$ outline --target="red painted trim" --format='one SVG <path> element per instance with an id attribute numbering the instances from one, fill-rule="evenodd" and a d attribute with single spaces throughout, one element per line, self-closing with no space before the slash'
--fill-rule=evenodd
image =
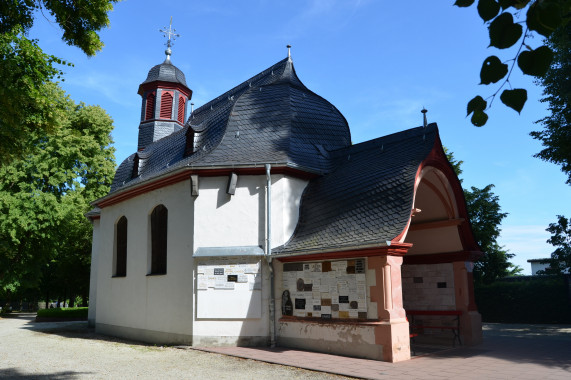
<path id="1" fill-rule="evenodd" d="M 403 243 L 401 244 L 393 244 L 390 246 L 359 249 L 353 250 L 318 253 L 303 255 L 303 254 L 291 256 L 279 257 L 275 258 L 281 262 L 299 262 L 319 260 L 329 260 L 353 258 L 365 257 L 382 256 L 386 255 L 393 256 L 404 256 L 413 244 Z"/>
<path id="2" fill-rule="evenodd" d="M 138 94 L 142 96 L 145 91 L 152 89 L 158 89 L 156 88 L 166 89 L 177 90 L 186 96 L 190 101 L 193 91 L 184 85 L 170 82 L 156 81 L 153 82 L 146 83 L 140 85 L 138 90 Z"/>
<path id="3" fill-rule="evenodd" d="M 164 119 L 160 118 L 158 119 L 148 119 L 144 120 L 141 124 L 144 124 L 157 121 L 166 122 L 175 122 L 181 126 L 184 127 L 184 123 L 179 122 L 178 120 L 172 119 Z"/>
<path id="4" fill-rule="evenodd" d="M 189 168 L 180 172 L 172 174 L 170 176 L 142 184 L 126 191 L 109 195 L 109 197 L 102 200 L 95 204 L 101 208 L 107 207 L 157 189 L 190 179 L 190 174 L 197 174 L 204 177 L 227 176 L 233 173 L 240 175 L 265 175 L 265 167 L 258 167 L 234 168 L 208 169 L 193 169 Z M 288 167 L 276 167 L 272 169 L 272 174 L 282 174 L 297 178 L 309 180 L 318 176 L 317 174 L 305 172 L 300 170 Z"/>
<path id="5" fill-rule="evenodd" d="M 406 255 L 403 259 L 403 265 L 428 264 L 448 263 L 460 261 L 469 261 L 473 262 L 479 259 L 482 254 L 479 250 L 475 251 L 464 251 L 445 253 L 426 254 L 410 255 Z"/>
<path id="6" fill-rule="evenodd" d="M 447 159 L 443 149 L 439 135 L 437 135 L 432 149 L 423 162 L 419 165 L 415 179 L 415 195 L 421 182 L 419 179 L 424 168 L 432 167 L 440 171 L 447 179 L 451 187 L 455 197 L 458 210 L 458 218 L 464 218 L 467 222 L 459 225 L 458 229 L 460 240 L 465 251 L 478 252 L 476 259 L 483 254 L 476 242 L 473 235 L 467 212 L 466 204 L 462 187 L 453 169 Z M 410 226 L 412 217 L 410 217 L 406 226 L 400 234 L 391 241 L 393 242 L 399 242 L 408 231 Z M 446 256 L 448 254 L 440 254 Z"/>

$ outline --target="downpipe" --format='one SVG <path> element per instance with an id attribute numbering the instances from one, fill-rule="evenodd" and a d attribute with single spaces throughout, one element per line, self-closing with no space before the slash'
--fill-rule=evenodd
<path id="1" fill-rule="evenodd" d="M 267 213 L 266 218 L 267 219 L 266 226 L 267 227 L 266 236 L 265 255 L 270 274 L 270 295 L 269 299 L 270 337 L 270 345 L 273 349 L 276 345 L 276 337 L 275 314 L 275 299 L 274 294 L 275 290 L 273 261 L 271 255 L 271 188 L 271 164 L 265 164 L 267 185 L 267 192 L 266 209 Z"/>

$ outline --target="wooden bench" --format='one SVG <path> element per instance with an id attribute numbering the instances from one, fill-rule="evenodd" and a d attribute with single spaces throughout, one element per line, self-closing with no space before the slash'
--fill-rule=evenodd
<path id="1" fill-rule="evenodd" d="M 419 330 L 426 329 L 436 329 L 451 330 L 453 334 L 453 345 L 455 347 L 456 339 L 461 346 L 462 344 L 459 331 L 460 329 L 460 317 L 463 311 L 455 310 L 406 310 L 406 314 L 411 317 L 409 321 L 410 325 L 410 337 L 413 338 L 419 335 L 418 334 Z M 422 316 L 449 316 L 453 317 L 454 325 L 429 325 L 425 323 L 415 323 L 415 316 Z"/>

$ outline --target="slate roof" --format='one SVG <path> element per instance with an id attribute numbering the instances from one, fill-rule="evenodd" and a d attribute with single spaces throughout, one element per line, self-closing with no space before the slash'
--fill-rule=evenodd
<path id="1" fill-rule="evenodd" d="M 170 60 L 165 60 L 164 62 L 151 68 L 149 72 L 145 81 L 141 85 L 152 82 L 156 81 L 160 81 L 178 83 L 182 84 L 187 87 L 185 76 L 182 71 L 172 64 Z"/>
<path id="2" fill-rule="evenodd" d="M 364 245 L 384 243 L 397 237 L 406 226 L 412 209 L 415 178 L 419 164 L 427 157 L 434 145 L 438 132 L 436 124 L 430 124 L 425 128 L 419 127 L 351 146 L 331 153 L 336 168 L 328 174 L 311 180 L 303 194 L 300 207 L 300 217 L 294 234 L 287 243 L 272 250 L 272 254 L 282 254 L 313 251 L 341 250 Z"/>
<path id="3" fill-rule="evenodd" d="M 147 146 L 143 151 L 137 153 L 139 157 L 139 177 L 131 178 L 135 154 L 130 156 L 118 167 L 111 189 L 111 193 L 141 183 L 184 167 L 201 168 L 217 167 L 260 166 L 266 163 L 291 167 L 314 173 L 327 173 L 333 168 L 328 152 L 349 146 L 351 139 L 348 125 L 343 115 L 330 103 L 306 88 L 296 75 L 291 59 L 286 58 L 192 112 L 184 128 Z M 190 127 L 194 132 L 195 153 L 185 158 L 186 135 Z"/>

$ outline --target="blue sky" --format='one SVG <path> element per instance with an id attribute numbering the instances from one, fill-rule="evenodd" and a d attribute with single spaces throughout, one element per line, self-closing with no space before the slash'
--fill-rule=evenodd
<path id="1" fill-rule="evenodd" d="M 485 98 L 495 92 L 497 87 L 478 85 L 481 65 L 486 56 L 497 55 L 504 61 L 514 57 L 515 50 L 502 51 L 486 47 L 489 43 L 487 31 L 474 6 L 464 9 L 453 7 L 453 1 L 281 0 L 249 1 L 123 0 L 110 15 L 111 26 L 100 34 L 106 46 L 96 57 L 88 58 L 77 49 L 63 44 L 58 27 L 40 15 L 29 36 L 38 39 L 45 51 L 75 63 L 75 68 L 65 68 L 65 81 L 62 86 L 76 102 L 100 105 L 112 116 L 115 127 L 113 135 L 118 163 L 136 150 L 141 101 L 137 90 L 150 68 L 164 60 L 165 39 L 159 31 L 173 16 L 173 26 L 181 36 L 174 42 L 172 62 L 184 72 L 197 107 L 284 58 L 287 53 L 286 44 L 292 44 L 292 56 L 297 73 L 306 86 L 333 103 L 346 117 L 355 143 L 421 125 L 423 106 L 428 109 L 428 120 L 438 124 L 442 141 L 463 163 L 463 186 L 483 187 L 493 183 L 504 212 L 510 213 L 503 223 L 500 243 L 516 255 L 513 262 L 530 272 L 529 258 L 548 257 L 554 248 L 545 242 L 550 235 L 544 230 L 560 213 L 571 217 L 571 189 L 559 167 L 531 157 L 542 148 L 528 133 L 541 127 L 533 123 L 547 114 L 545 105 L 540 102 L 542 89 L 534 84 L 532 78 L 514 70 L 511 80 L 513 88 L 522 87 L 528 89 L 528 101 L 520 116 L 495 99 L 487 126 L 474 128 L 466 116 L 466 103 L 478 93 Z M 540 44 L 541 39 L 527 41 L 533 46 Z"/>

